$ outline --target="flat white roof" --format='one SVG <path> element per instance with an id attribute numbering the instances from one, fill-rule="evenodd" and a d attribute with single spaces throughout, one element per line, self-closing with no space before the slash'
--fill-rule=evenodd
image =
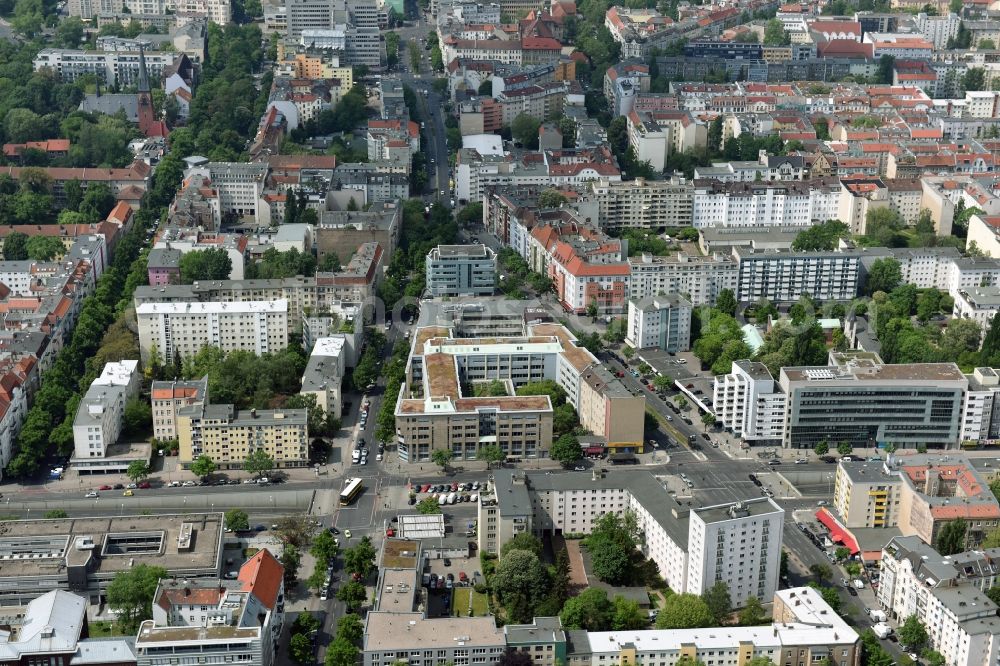
<path id="1" fill-rule="evenodd" d="M 104 367 L 100 377 L 95 380 L 91 385 L 127 386 L 138 369 L 138 360 L 121 360 L 123 361 L 107 363 Z"/>
<path id="2" fill-rule="evenodd" d="M 313 356 L 339 356 L 342 352 L 346 342 L 344 337 L 325 337 L 317 339 L 311 354 Z"/>
<path id="3" fill-rule="evenodd" d="M 496 134 L 476 134 L 463 136 L 462 141 L 463 148 L 469 148 L 475 150 L 484 156 L 503 156 L 503 142 L 501 136 Z"/>
<path id="4" fill-rule="evenodd" d="M 204 314 L 227 313 L 267 313 L 288 312 L 288 302 L 285 298 L 271 301 L 214 302 L 202 302 L 198 301 L 167 303 L 145 303 L 137 307 L 137 314 Z"/>

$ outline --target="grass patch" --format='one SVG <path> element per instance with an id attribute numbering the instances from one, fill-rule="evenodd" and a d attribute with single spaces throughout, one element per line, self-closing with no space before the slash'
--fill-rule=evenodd
<path id="1" fill-rule="evenodd" d="M 485 616 L 489 614 L 488 607 L 487 595 L 476 592 L 473 587 L 460 587 L 454 589 L 452 611 L 452 615 L 458 617 L 467 617 L 471 595 L 471 605 L 473 616 Z"/>
<path id="2" fill-rule="evenodd" d="M 115 623 L 108 621 L 88 621 L 89 636 L 92 638 L 98 638 L 124 635 L 121 631 L 121 624 L 115 625 Z"/>

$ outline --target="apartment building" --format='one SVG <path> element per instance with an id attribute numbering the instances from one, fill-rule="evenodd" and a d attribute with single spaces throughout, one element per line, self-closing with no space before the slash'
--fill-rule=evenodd
<path id="1" fill-rule="evenodd" d="M 850 301 L 858 295 L 861 259 L 859 253 L 849 252 L 807 252 L 755 251 L 751 248 L 738 247 L 732 252 L 739 263 L 739 275 L 737 297 L 740 302 L 751 303 L 764 299 L 776 303 L 797 301 L 804 293 L 819 301 Z"/>
<path id="2" fill-rule="evenodd" d="M 995 369 L 986 367 L 977 367 L 971 375 L 966 375 L 969 385 L 963 406 L 960 437 L 962 442 L 988 442 L 1000 439 L 1000 388 L 1000 376 Z"/>
<path id="3" fill-rule="evenodd" d="M 141 79 L 140 52 L 106 51 L 91 51 L 49 48 L 40 50 L 33 60 L 33 71 L 49 70 L 63 81 L 71 82 L 85 75 L 92 75 L 104 85 L 111 87 L 137 87 Z M 148 75 L 153 82 L 162 80 L 165 70 L 177 71 L 191 68 L 186 55 L 170 52 L 148 51 L 143 54 Z"/>
<path id="4" fill-rule="evenodd" d="M 342 399 L 341 386 L 346 367 L 347 343 L 345 336 L 319 338 L 315 343 L 302 378 L 301 394 L 316 396 L 316 405 L 323 409 L 324 413 L 339 419 L 342 413 Z"/>
<path id="5" fill-rule="evenodd" d="M 572 82 L 568 81 L 553 81 L 545 83 L 532 83 L 506 87 L 497 95 L 496 99 L 500 106 L 503 125 L 510 125 L 519 115 L 524 114 L 541 121 L 561 115 L 568 96 L 573 89 Z"/>
<path id="6" fill-rule="evenodd" d="M 644 58 L 648 56 L 649 47 L 646 42 L 655 39 L 658 32 L 662 32 L 669 26 L 673 25 L 674 21 L 667 16 L 663 16 L 654 9 L 632 9 L 621 6 L 614 6 L 607 10 L 605 18 L 605 26 L 609 31 L 614 41 L 620 45 L 621 51 L 621 58 Z"/>
<path id="7" fill-rule="evenodd" d="M 707 146 L 707 125 L 687 111 L 646 111 L 640 112 L 633 109 L 627 116 L 629 145 L 635 152 L 638 161 L 649 161 L 655 171 L 662 172 L 665 166 L 667 157 L 672 154 Z"/>
<path id="8" fill-rule="evenodd" d="M 876 355 L 833 356 L 834 365 L 824 366 L 782 368 L 779 383 L 787 397 L 788 413 L 785 432 L 785 446 L 796 448 L 811 448 L 820 441 L 837 442 L 846 441 L 860 449 L 892 442 L 900 447 L 913 448 L 919 444 L 946 447 L 957 442 L 960 433 L 959 422 L 967 380 L 955 363 L 884 364 Z"/>
<path id="9" fill-rule="evenodd" d="M 365 211 L 321 211 L 319 218 L 320 222 L 314 229 L 314 235 L 318 256 L 322 259 L 327 253 L 334 252 L 339 257 L 352 256 L 362 244 L 369 245 L 369 254 L 377 243 L 380 248 L 380 252 L 392 256 L 398 244 L 402 220 L 402 207 L 398 201 L 375 202 Z"/>
<path id="10" fill-rule="evenodd" d="M 697 228 L 714 227 L 807 227 L 837 217 L 840 200 L 840 187 L 836 180 L 822 179 L 803 181 L 723 181 L 711 179 L 707 180 L 695 180 L 692 198 L 692 225 Z"/>
<path id="11" fill-rule="evenodd" d="M 273 664 L 284 620 L 284 568 L 266 547 L 241 566 L 235 579 L 202 582 L 161 578 L 153 597 L 151 619 L 141 622 L 135 644 L 137 666 L 155 666 L 191 658 L 185 656 L 196 652 L 204 663 L 250 663 L 268 666 Z"/>
<path id="12" fill-rule="evenodd" d="M 968 581 L 955 560 L 963 562 L 979 553 L 963 553 L 944 558 L 938 552 L 915 537 L 895 537 L 883 548 L 880 562 L 881 576 L 877 598 L 880 605 L 894 620 L 901 622 L 914 614 L 927 629 L 930 648 L 939 652 L 949 665 L 968 666 L 994 662 L 1000 655 L 1000 621 L 997 617 L 998 607 L 984 592 Z"/>
<path id="13" fill-rule="evenodd" d="M 840 183 L 840 194 L 838 204 L 837 214 L 825 219 L 837 219 L 847 224 L 852 234 L 857 235 L 864 235 L 866 231 L 867 217 L 869 212 L 876 209 L 889 206 L 889 196 L 888 189 L 882 181 L 876 178 L 841 178 Z"/>
<path id="14" fill-rule="evenodd" d="M 940 528 L 949 521 L 961 518 L 967 522 L 965 542 L 967 548 L 975 548 L 990 531 L 995 530 L 1000 522 L 1000 506 L 985 481 L 966 458 L 958 456 L 925 455 L 895 456 L 884 462 L 842 462 L 838 468 L 835 489 L 835 506 L 846 528 L 897 527 L 904 536 L 916 536 L 928 544 L 935 543 Z"/>
<path id="15" fill-rule="evenodd" d="M 160 17 L 173 17 L 177 15 L 193 18 L 200 17 L 224 27 L 230 22 L 232 13 L 230 0 L 70 0 L 67 7 L 70 16 L 77 16 L 86 21 L 105 16 L 130 15 L 155 18 Z"/>
<path id="16" fill-rule="evenodd" d="M 431 249 L 425 260 L 426 290 L 431 296 L 486 296 L 493 295 L 497 276 L 496 253 L 485 245 L 440 245 Z"/>
<path id="17" fill-rule="evenodd" d="M 147 256 L 147 275 L 150 286 L 160 286 L 180 282 L 180 273 L 179 264 L 183 253 L 176 248 L 153 248 Z"/>
<path id="18" fill-rule="evenodd" d="M 208 455 L 220 469 L 242 469 L 245 459 L 255 450 L 264 450 L 272 459 L 276 468 L 303 467 L 308 465 L 308 411 L 304 409 L 262 410 L 238 410 L 232 404 L 202 404 L 179 408 L 177 412 L 177 426 L 179 446 L 179 462 L 186 468 L 201 455 Z"/>
<path id="19" fill-rule="evenodd" d="M 649 297 L 641 299 L 630 299 L 628 305 L 627 327 L 625 343 L 636 349 L 655 348 L 674 353 L 690 350 L 690 335 L 692 308 L 690 303 L 678 295 Z"/>
<path id="20" fill-rule="evenodd" d="M 606 229 L 683 227 L 692 225 L 692 206 L 693 184 L 683 178 L 674 177 L 668 180 L 649 181 L 643 178 L 626 181 L 610 181 L 603 178 L 590 183 L 589 192 L 597 202 L 599 213 L 598 218 L 602 227 Z"/>
<path id="21" fill-rule="evenodd" d="M 712 163 L 711 167 L 696 167 L 694 174 L 694 180 L 712 179 L 724 182 L 787 181 L 802 181 L 807 172 L 804 159 L 800 156 L 791 155 L 787 156 L 770 156 L 763 149 L 757 160 L 747 161 L 736 161 Z"/>
<path id="22" fill-rule="evenodd" d="M 142 359 L 145 364 L 155 354 L 164 362 L 171 362 L 176 354 L 183 358 L 194 355 L 206 345 L 218 347 L 225 352 L 240 349 L 262 354 L 281 350 L 287 346 L 289 333 L 288 318 L 288 302 L 284 300 L 273 301 L 144 303 L 136 308 Z"/>
<path id="23" fill-rule="evenodd" d="M 638 299 L 673 294 L 679 294 L 695 306 L 713 304 L 722 290 L 729 289 L 735 294 L 738 287 L 738 262 L 728 255 L 716 254 L 701 256 L 680 252 L 674 255 L 660 256 L 646 254 L 628 258 L 629 276 L 629 297 Z"/>
<path id="24" fill-rule="evenodd" d="M 269 167 L 266 163 L 209 162 L 203 158 L 197 159 L 192 157 L 185 160 L 188 166 L 184 173 L 185 180 L 194 177 L 201 177 L 209 182 L 219 200 L 219 210 L 221 215 L 234 215 L 240 218 L 249 218 L 261 223 L 270 224 L 270 208 L 263 199 Z"/>
<path id="25" fill-rule="evenodd" d="M 698 508 L 679 505 L 652 474 L 594 470 L 591 474 L 555 475 L 500 469 L 495 476 L 493 492 L 481 494 L 478 507 L 480 551 L 500 553 L 504 544 L 519 533 L 530 533 L 540 537 L 547 533 L 589 533 L 603 514 L 632 512 L 645 539 L 640 547 L 644 555 L 655 562 L 671 589 L 699 595 L 721 579 L 728 585 L 734 606 L 741 607 L 751 595 L 770 599 L 777 588 L 784 511 L 769 498 Z M 722 565 L 718 563 L 720 546 L 724 553 Z"/>
<path id="26" fill-rule="evenodd" d="M 713 388 L 713 410 L 718 423 L 746 441 L 759 444 L 770 443 L 780 444 L 784 437 L 786 398 L 764 364 L 747 360 L 733 361 L 731 373 L 714 377 Z"/>
<path id="27" fill-rule="evenodd" d="M 208 400 L 208 377 L 206 376 L 198 380 L 153 381 L 151 388 L 151 404 L 153 419 L 153 433 L 154 439 L 164 442 L 177 439 L 177 413 L 180 408 L 206 404 Z"/>
<path id="28" fill-rule="evenodd" d="M 637 95 L 649 91 L 651 79 L 649 75 L 649 68 L 647 64 L 637 61 L 618 63 L 608 68 L 604 78 L 603 87 L 604 94 L 609 103 L 613 117 L 626 116 L 633 110 Z"/>
<path id="29" fill-rule="evenodd" d="M 606 442 L 609 450 L 622 453 L 638 453 L 643 451 L 644 427 L 639 427 L 639 421 L 645 419 L 645 397 L 635 395 L 620 382 L 610 370 L 600 365 L 592 365 L 584 371 L 578 382 L 579 394 L 576 404 L 581 424 L 589 431 Z"/>
<path id="30" fill-rule="evenodd" d="M 961 19 L 955 12 L 949 12 L 944 15 L 930 16 L 922 11 L 916 17 L 914 22 L 917 28 L 926 40 L 933 44 L 935 49 L 942 50 L 946 48 L 949 40 L 954 38 L 958 35 Z"/>
<path id="31" fill-rule="evenodd" d="M 142 377 L 138 361 L 126 360 L 106 364 L 100 377 L 95 379 L 79 404 L 73 422 L 74 451 L 73 464 L 82 471 L 122 471 L 135 457 L 126 461 L 114 459 L 112 446 L 116 444 L 122 431 L 125 406 L 130 399 L 138 395 L 142 382 Z"/>
<path id="32" fill-rule="evenodd" d="M 990 286 L 979 288 L 973 288 L 967 291 L 960 288 L 954 296 L 954 306 L 952 316 L 973 320 L 979 324 L 982 336 L 988 331 L 995 316 L 1000 310 L 1000 286 Z"/>

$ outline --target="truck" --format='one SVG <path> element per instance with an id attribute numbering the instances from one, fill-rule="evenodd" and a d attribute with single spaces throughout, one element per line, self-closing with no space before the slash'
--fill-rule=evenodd
<path id="1" fill-rule="evenodd" d="M 881 610 L 871 610 L 870 617 L 874 620 L 879 623 L 885 623 L 887 619 L 887 616 L 885 612 Z"/>
<path id="2" fill-rule="evenodd" d="M 879 639 L 884 639 L 893 633 L 893 629 L 889 625 L 884 622 L 879 622 L 873 626 L 873 631 Z"/>

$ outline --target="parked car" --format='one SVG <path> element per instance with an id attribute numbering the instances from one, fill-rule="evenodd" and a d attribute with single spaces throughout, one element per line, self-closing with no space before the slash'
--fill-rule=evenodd
<path id="1" fill-rule="evenodd" d="M 112 486 L 107 484 L 102 484 L 104 485 L 99 486 L 98 490 L 102 491 L 111 490 L 113 489 Z"/>
<path id="2" fill-rule="evenodd" d="M 96 491 L 89 491 L 89 492 L 85 494 L 85 498 L 95 498 L 99 497 L 99 493 Z"/>
<path id="3" fill-rule="evenodd" d="M 141 489 L 149 489 L 151 488 L 151 484 L 147 481 L 143 481 L 138 484 L 138 488 Z"/>

